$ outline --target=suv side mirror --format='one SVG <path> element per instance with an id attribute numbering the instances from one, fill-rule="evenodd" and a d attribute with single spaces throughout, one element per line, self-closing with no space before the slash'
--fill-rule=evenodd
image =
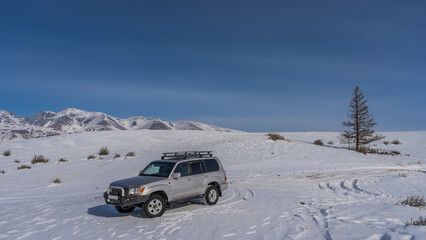
<path id="1" fill-rule="evenodd" d="M 179 172 L 175 173 L 177 172 L 173 173 L 172 177 L 176 179 L 181 177 L 181 173 Z"/>

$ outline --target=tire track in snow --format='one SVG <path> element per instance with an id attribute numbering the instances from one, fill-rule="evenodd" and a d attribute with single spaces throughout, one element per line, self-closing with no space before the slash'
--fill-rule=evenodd
<path id="1" fill-rule="evenodd" d="M 365 194 L 378 197 L 381 194 L 370 192 L 371 191 L 364 190 L 360 188 L 359 187 L 357 183 L 358 183 L 358 179 L 354 179 L 352 183 L 352 185 L 353 189 L 354 189 L 359 192 L 361 193 L 365 193 Z"/>
<path id="2" fill-rule="evenodd" d="M 332 190 L 334 192 L 337 190 L 333 187 L 332 187 L 330 183 L 327 183 L 326 185 L 328 189 Z"/>
<path id="3" fill-rule="evenodd" d="M 200 203 L 201 208 L 191 209 L 192 210 L 187 210 L 184 212 L 201 213 L 208 213 L 211 211 L 218 212 L 217 210 L 221 209 L 237 204 L 248 201 L 254 197 L 254 192 L 248 189 L 232 186 L 227 189 L 224 193 L 223 197 L 219 199 L 218 204 L 211 206 L 207 206 Z M 193 205 L 190 201 L 189 204 L 185 203 L 176 205 L 177 206 L 170 209 L 178 209 L 179 207 L 183 207 Z M 183 212 L 168 213 L 167 214 L 167 210 L 163 216 L 168 216 L 179 215 Z M 196 200 L 198 204 L 200 200 Z"/>
<path id="4" fill-rule="evenodd" d="M 66 234 L 71 235 L 75 238 L 82 238 L 83 230 L 82 226 L 89 222 L 97 221 L 99 217 L 95 217 L 88 215 L 83 215 L 69 214 L 84 209 L 76 203 L 80 203 L 80 199 L 70 203 L 66 201 L 67 197 L 60 198 L 42 202 L 35 205 L 28 201 L 28 197 L 5 197 L 1 200 L 6 201 L 21 200 L 27 202 L 26 207 L 32 209 L 32 214 L 25 214 L 25 208 L 18 209 L 19 213 L 8 211 L 4 213 L 3 217 L 18 221 L 19 218 L 23 218 L 18 227 L 25 229 L 15 232 L 11 231 L 4 235 L 0 234 L 0 238 L 16 239 L 23 238 L 33 234 L 38 236 L 42 231 L 52 231 L 53 228 L 61 228 L 67 225 L 69 230 Z M 244 207 L 237 206 L 251 200 L 255 195 L 250 189 L 234 186 L 229 187 L 224 193 L 217 204 L 212 206 L 201 204 L 200 200 L 191 201 L 190 204 L 167 210 L 161 218 L 149 220 L 158 223 L 147 226 L 142 226 L 136 230 L 140 237 L 147 239 L 161 239 L 172 238 L 176 232 L 181 230 L 188 231 L 194 226 L 197 219 L 203 218 L 202 215 L 215 214 L 219 214 L 226 215 L 241 212 Z M 113 238 L 129 238 L 128 231 L 115 226 L 112 231 L 108 235 Z M 112 217 L 135 218 L 130 222 L 144 220 L 137 217 L 143 214 L 136 212 L 130 214 L 112 214 L 107 217 Z M 51 206 L 60 204 L 63 205 L 69 205 L 74 207 L 62 212 L 58 215 Z M 86 200 L 85 195 L 81 199 Z M 59 235 L 63 237 L 62 231 Z M 99 200 L 92 200 L 97 202 Z M 91 197 L 86 199 L 92 199 Z"/>
<path id="5" fill-rule="evenodd" d="M 338 218 L 329 216 L 329 211 L 333 212 L 335 204 L 346 205 L 350 205 L 354 203 L 364 203 L 393 202 L 398 201 L 398 197 L 378 192 L 369 191 L 359 186 L 360 182 L 365 182 L 368 186 L 395 176 L 393 172 L 386 170 L 374 171 L 363 173 L 355 173 L 343 178 L 340 177 L 332 182 L 318 183 L 318 188 L 322 191 L 329 192 L 336 197 L 328 197 L 327 199 L 333 198 L 333 200 L 319 201 L 313 201 L 313 203 L 309 204 L 310 212 L 315 213 L 316 211 L 314 206 L 318 209 L 323 220 L 324 218 L 325 239 L 332 239 L 329 230 L 329 226 L 330 218 L 334 222 L 340 221 Z M 382 226 L 377 224 L 370 219 L 364 218 L 352 221 L 344 220 L 348 223 L 365 225 L 365 227 L 390 233 L 388 234 L 376 234 L 372 236 L 386 237 L 386 239 L 390 239 L 390 236 L 405 239 L 413 239 L 414 236 L 408 233 L 405 229 L 397 227 L 390 228 L 386 226 Z M 311 220 L 304 218 L 305 222 L 313 221 L 318 220 L 318 215 L 312 214 L 313 220 Z M 329 206 L 328 212 L 323 206 Z"/>
<path id="6" fill-rule="evenodd" d="M 163 216 L 164 219 L 160 222 L 160 224 L 153 229 L 144 229 L 143 231 L 148 239 L 165 237 L 174 233 L 185 227 L 186 223 L 194 220 L 194 218 L 200 215 L 213 213 L 220 214 L 226 214 L 238 211 L 233 208 L 233 206 L 249 200 L 253 198 L 254 194 L 251 190 L 234 186 L 230 186 L 227 191 L 224 191 L 223 199 L 220 199 L 218 203 L 213 206 L 201 205 L 199 200 L 193 201 L 189 203 L 177 204 L 169 210 L 176 210 L 177 212 L 168 213 L 167 210 Z M 193 209 L 182 210 L 187 207 L 193 207 L 197 204 L 200 206 Z"/>
<path id="7" fill-rule="evenodd" d="M 393 175 L 393 173 L 385 171 L 378 172 L 377 171 L 361 174 L 357 174 L 357 177 L 351 177 L 340 179 L 335 182 L 331 182 L 325 183 L 325 187 L 321 183 L 318 185 L 321 190 L 330 190 L 333 192 L 342 194 L 346 196 L 350 195 L 356 197 L 374 197 L 376 198 L 381 196 L 390 198 L 394 198 L 394 197 L 386 194 L 382 194 L 373 192 L 363 189 L 359 185 L 359 180 L 369 180 L 373 179 L 377 181 L 383 180 L 385 176 Z"/>

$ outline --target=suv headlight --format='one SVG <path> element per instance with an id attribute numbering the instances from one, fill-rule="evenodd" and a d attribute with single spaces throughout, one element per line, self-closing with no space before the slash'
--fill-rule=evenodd
<path id="1" fill-rule="evenodd" d="M 143 187 L 145 186 L 141 186 L 138 188 L 130 188 L 129 190 L 129 194 L 134 195 L 142 195 L 145 188 Z"/>

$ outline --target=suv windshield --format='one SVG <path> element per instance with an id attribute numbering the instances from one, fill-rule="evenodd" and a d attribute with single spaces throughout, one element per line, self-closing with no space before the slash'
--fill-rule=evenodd
<path id="1" fill-rule="evenodd" d="M 175 164 L 176 163 L 168 162 L 152 162 L 138 175 L 141 176 L 152 176 L 165 177 L 169 177 L 170 173 L 172 170 Z"/>

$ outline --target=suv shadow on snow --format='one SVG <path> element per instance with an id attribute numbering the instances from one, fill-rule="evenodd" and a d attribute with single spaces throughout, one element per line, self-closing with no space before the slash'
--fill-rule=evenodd
<path id="1" fill-rule="evenodd" d="M 141 209 L 136 208 L 133 212 L 129 213 L 120 213 L 116 210 L 114 206 L 105 204 L 101 205 L 95 206 L 94 207 L 88 208 L 87 213 L 91 215 L 99 217 L 112 218 L 117 218 L 129 216 L 139 217 L 144 218 L 148 218 L 139 210 Z"/>
<path id="2" fill-rule="evenodd" d="M 120 213 L 116 210 L 114 206 L 106 204 L 102 204 L 104 205 L 93 206 L 95 207 L 88 208 L 87 213 L 91 215 L 99 217 L 112 218 L 117 218 L 129 216 L 144 218 L 149 218 L 145 216 L 140 208 L 135 208 L 134 212 L 128 213 Z M 187 210 L 191 210 L 193 209 L 189 206 L 206 206 L 203 202 L 201 198 L 197 198 L 199 199 L 195 199 L 185 202 L 178 202 L 174 203 L 168 208 L 168 212 L 175 212 L 172 210 L 176 210 L 178 213 L 180 208 L 183 211 Z M 188 207 L 191 209 L 183 209 L 181 208 L 186 208 L 184 207 Z"/>
<path id="3" fill-rule="evenodd" d="M 178 212 L 180 208 L 183 211 L 187 210 L 191 210 L 194 209 L 190 206 L 201 206 L 208 207 L 208 206 L 204 204 L 202 198 L 198 198 L 188 201 L 186 201 L 176 202 L 172 204 L 171 205 L 168 209 L 168 212 L 176 212 L 174 211 L 175 209 L 177 213 Z M 188 209 L 182 209 L 184 208 L 190 208 Z"/>

